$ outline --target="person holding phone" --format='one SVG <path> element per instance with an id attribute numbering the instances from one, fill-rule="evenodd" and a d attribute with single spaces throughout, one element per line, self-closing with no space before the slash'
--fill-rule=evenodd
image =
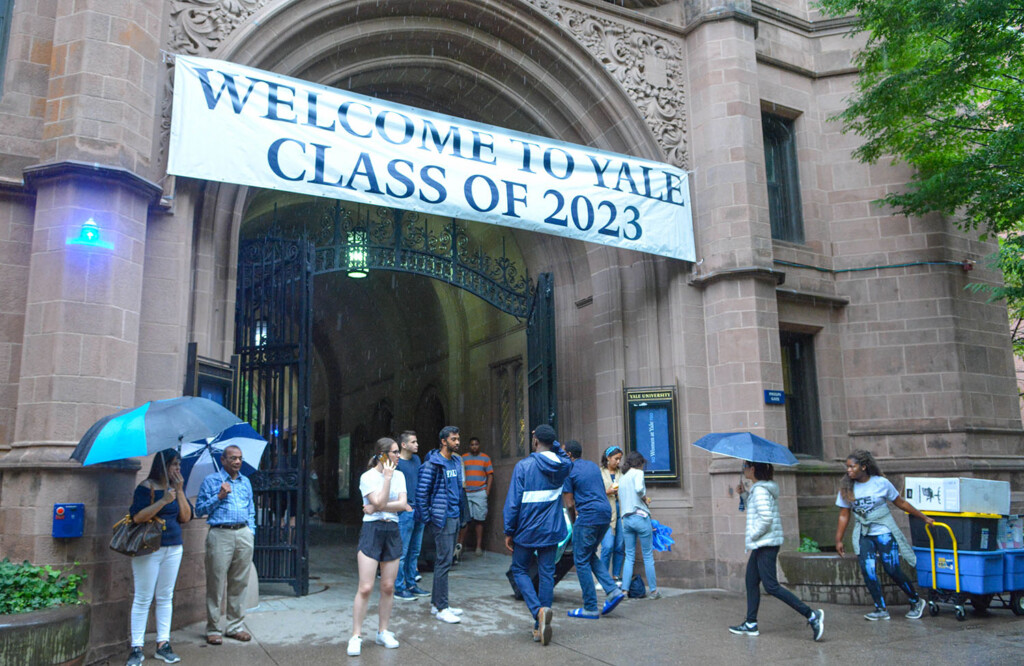
<path id="1" fill-rule="evenodd" d="M 353 605 L 353 633 L 348 643 L 347 655 L 358 656 L 361 652 L 362 639 L 361 630 L 379 565 L 381 574 L 378 625 L 375 642 L 387 648 L 399 648 L 399 642 L 388 628 L 393 602 L 394 588 L 403 547 L 397 515 L 410 510 L 407 500 L 407 488 L 404 474 L 397 470 L 399 446 L 395 440 L 385 437 L 376 441 L 376 451 L 365 472 L 360 477 L 360 494 L 363 499 L 363 523 L 358 543 L 357 561 L 359 582 Z"/>
<path id="2" fill-rule="evenodd" d="M 173 593 L 183 552 L 182 525 L 192 519 L 192 508 L 185 496 L 181 471 L 181 458 L 174 448 L 161 451 L 155 454 L 148 477 L 136 488 L 129 513 L 135 523 L 143 523 L 157 517 L 165 521 L 165 528 L 161 535 L 161 545 L 157 551 L 132 558 L 132 570 L 134 586 L 134 595 L 131 612 L 131 647 L 126 666 L 138 666 L 144 660 L 143 647 L 150 607 L 155 600 L 157 647 L 154 656 L 168 663 L 176 663 L 181 660 L 171 647 L 169 640 L 172 616 Z"/>

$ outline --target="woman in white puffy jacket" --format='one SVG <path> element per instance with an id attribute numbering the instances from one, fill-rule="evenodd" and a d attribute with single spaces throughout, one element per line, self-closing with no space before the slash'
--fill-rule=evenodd
<path id="1" fill-rule="evenodd" d="M 814 641 L 819 641 L 824 631 L 823 610 L 814 611 L 777 582 L 776 565 L 779 548 L 784 541 L 778 504 L 779 488 L 777 483 L 772 480 L 774 472 L 771 464 L 746 461 L 743 467 L 744 478 L 754 483 L 746 493 L 741 482 L 738 488 L 745 501 L 746 519 L 745 546 L 750 552 L 746 572 L 747 612 L 745 623 L 729 627 L 730 632 L 740 635 L 755 636 L 759 635 L 757 616 L 760 600 L 760 588 L 762 584 L 767 592 L 785 603 L 806 618 L 812 630 Z"/>

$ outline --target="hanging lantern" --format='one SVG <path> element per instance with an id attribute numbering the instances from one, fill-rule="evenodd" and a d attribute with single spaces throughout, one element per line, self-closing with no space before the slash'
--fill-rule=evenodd
<path id="1" fill-rule="evenodd" d="M 347 273 L 348 277 L 357 279 L 367 277 L 368 273 L 368 262 L 367 231 L 360 229 L 355 229 L 347 233 Z"/>

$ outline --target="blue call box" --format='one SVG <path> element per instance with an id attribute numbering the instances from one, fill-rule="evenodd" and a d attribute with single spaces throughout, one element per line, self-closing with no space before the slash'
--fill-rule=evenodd
<path id="1" fill-rule="evenodd" d="M 84 503 L 56 503 L 53 508 L 53 518 L 52 537 L 57 538 L 74 538 L 83 536 L 84 528 Z"/>

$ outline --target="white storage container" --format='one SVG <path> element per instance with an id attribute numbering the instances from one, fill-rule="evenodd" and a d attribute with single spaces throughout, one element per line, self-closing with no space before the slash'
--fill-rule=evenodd
<path id="1" fill-rule="evenodd" d="M 1010 508 L 1010 486 L 1009 482 L 971 478 L 919 477 L 906 477 L 904 496 L 914 507 L 922 511 L 933 511 L 957 513 L 962 512 L 1008 515 Z"/>

